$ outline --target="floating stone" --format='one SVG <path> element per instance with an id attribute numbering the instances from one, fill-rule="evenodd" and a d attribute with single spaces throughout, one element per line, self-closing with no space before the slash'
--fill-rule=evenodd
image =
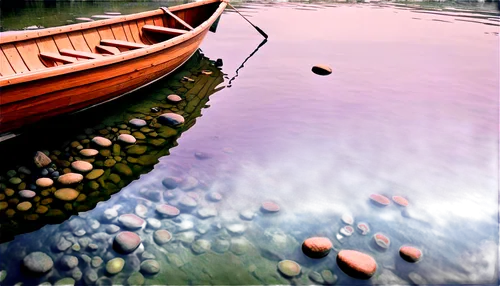
<path id="1" fill-rule="evenodd" d="M 351 236 L 354 232 L 354 228 L 351 226 L 344 226 L 346 227 L 342 227 L 339 232 L 345 236 Z"/>
<path id="2" fill-rule="evenodd" d="M 256 213 L 252 210 L 248 210 L 250 209 L 241 211 L 239 215 L 241 219 L 246 220 L 253 220 L 256 215 Z"/>
<path id="3" fill-rule="evenodd" d="M 365 235 L 369 233 L 370 231 L 370 229 L 367 223 L 359 222 L 361 223 L 358 223 L 357 227 L 359 231 L 360 231 L 362 235 Z"/>
<path id="4" fill-rule="evenodd" d="M 354 278 L 363 279 L 368 279 L 372 277 L 375 273 L 377 269 L 377 264 L 375 260 L 369 255 L 358 251 L 352 250 L 341 250 L 337 256 L 337 263 L 340 269 L 348 275 Z"/>
<path id="5" fill-rule="evenodd" d="M 406 261 L 412 263 L 418 262 L 421 259 L 422 255 L 422 251 L 414 247 L 410 246 L 403 246 L 399 249 L 399 253 L 402 258 Z"/>
<path id="6" fill-rule="evenodd" d="M 279 211 L 280 209 L 279 205 L 271 201 L 264 201 L 261 205 L 261 211 L 265 213 L 275 213 Z"/>
<path id="7" fill-rule="evenodd" d="M 78 183 L 82 181 L 83 179 L 83 175 L 76 173 L 68 173 L 58 177 L 58 182 L 64 185 L 69 185 Z"/>
<path id="8" fill-rule="evenodd" d="M 98 178 L 102 176 L 104 174 L 104 170 L 102 169 L 94 169 L 85 176 L 85 178 L 89 180 L 93 180 Z"/>
<path id="9" fill-rule="evenodd" d="M 61 257 L 60 262 L 61 266 L 65 269 L 72 269 L 76 267 L 77 267 L 79 262 L 77 257 L 70 255 L 63 255 L 65 256 Z"/>
<path id="10" fill-rule="evenodd" d="M 23 262 L 24 267 L 31 272 L 37 274 L 42 274 L 47 272 L 52 269 L 53 265 L 53 261 L 51 257 L 46 254 L 42 252 L 33 252 L 24 257 Z"/>
<path id="11" fill-rule="evenodd" d="M 118 137 L 118 141 L 128 144 L 133 144 L 137 141 L 135 137 L 131 135 L 127 134 L 120 134 Z"/>
<path id="12" fill-rule="evenodd" d="M 165 230 L 158 230 L 154 232 L 153 237 L 154 240 L 157 244 L 162 245 L 168 242 L 172 239 L 172 235 L 169 231 Z"/>
<path id="13" fill-rule="evenodd" d="M 118 220 L 123 226 L 129 229 L 138 229 L 144 226 L 145 222 L 142 218 L 139 217 L 134 214 L 124 214 L 119 217 Z"/>
<path id="14" fill-rule="evenodd" d="M 49 178 L 40 178 L 36 180 L 36 185 L 42 188 L 47 188 L 52 186 L 53 184 L 53 180 Z"/>
<path id="15" fill-rule="evenodd" d="M 388 237 L 381 233 L 376 233 L 373 237 L 375 241 L 378 246 L 385 250 L 389 248 L 390 244 L 390 240 Z"/>
<path id="16" fill-rule="evenodd" d="M 305 240 L 302 245 L 302 251 L 308 256 L 312 258 L 320 258 L 324 257 L 328 255 L 333 246 L 332 243 L 328 238 L 324 237 L 312 237 Z"/>
<path id="17" fill-rule="evenodd" d="M 297 276 L 301 274 L 301 269 L 300 265 L 296 262 L 291 260 L 283 260 L 278 263 L 278 269 L 281 274 L 287 278 L 292 278 Z"/>
<path id="18" fill-rule="evenodd" d="M 17 205 L 17 210 L 22 211 L 27 211 L 32 208 L 32 204 L 29 202 L 22 202 Z"/>
<path id="19" fill-rule="evenodd" d="M 177 126 L 183 124 L 185 120 L 184 117 L 178 114 L 172 113 L 167 113 L 160 115 L 158 118 L 158 122 L 160 122 L 160 123 L 172 126 Z"/>
<path id="20" fill-rule="evenodd" d="M 139 236 L 135 233 L 127 231 L 123 231 L 118 234 L 114 239 L 113 244 L 113 248 L 118 252 L 124 254 L 128 254 L 132 252 L 138 248 L 141 242 L 141 240 Z"/>
<path id="21" fill-rule="evenodd" d="M 79 153 L 83 156 L 87 157 L 91 157 L 96 156 L 99 152 L 98 150 L 92 149 L 81 149 Z"/>
<path id="22" fill-rule="evenodd" d="M 115 258 L 108 261 L 106 265 L 106 270 L 108 273 L 113 275 L 119 273 L 123 268 L 125 264 L 125 263 L 124 259 L 117 257 L 119 258 Z"/>
<path id="23" fill-rule="evenodd" d="M 382 195 L 378 194 L 372 194 L 371 196 L 370 194 L 370 199 L 376 204 L 380 206 L 386 206 L 390 204 L 390 200 L 386 197 Z"/>
<path id="24" fill-rule="evenodd" d="M 50 164 L 52 161 L 49 157 L 42 152 L 40 151 L 38 151 L 35 156 L 34 158 L 34 162 L 37 167 L 40 168 L 44 167 Z"/>
<path id="25" fill-rule="evenodd" d="M 179 184 L 182 180 L 180 178 L 174 177 L 168 177 L 162 180 L 162 184 L 165 188 L 169 189 L 173 189 L 177 188 Z"/>
<path id="26" fill-rule="evenodd" d="M 138 204 L 135 208 L 135 213 L 139 216 L 145 218 L 147 216 L 148 208 L 145 206 L 141 204 Z"/>
<path id="27" fill-rule="evenodd" d="M 113 144 L 112 143 L 109 139 L 103 137 L 97 136 L 92 139 L 92 142 L 99 146 L 104 147 L 109 147 Z"/>
<path id="28" fill-rule="evenodd" d="M 92 164 L 85 161 L 82 161 L 78 160 L 80 161 L 75 161 L 71 163 L 71 167 L 77 171 L 85 173 L 91 171 L 93 168 Z"/>
<path id="29" fill-rule="evenodd" d="M 179 95 L 173 94 L 171 94 L 167 96 L 167 100 L 174 103 L 180 102 L 182 99 Z"/>
<path id="30" fill-rule="evenodd" d="M 156 210 L 157 212 L 165 217 L 170 218 L 174 217 L 180 214 L 180 210 L 177 208 L 173 206 L 165 204 L 161 204 L 156 207 Z"/>
<path id="31" fill-rule="evenodd" d="M 328 66 L 326 65 L 320 64 L 318 65 L 314 65 L 312 68 L 312 72 L 313 72 L 318 75 L 322 75 L 323 76 L 328 75 L 332 73 L 332 69 Z"/>
<path id="32" fill-rule="evenodd" d="M 139 285 L 143 285 L 145 282 L 144 276 L 139 272 L 135 272 L 130 275 L 130 276 L 127 280 L 127 285 L 135 286 Z"/>
<path id="33" fill-rule="evenodd" d="M 147 122 L 145 120 L 141 119 L 134 118 L 129 121 L 129 124 L 133 126 L 134 127 L 140 128 L 146 126 L 147 124 Z"/>
<path id="34" fill-rule="evenodd" d="M 75 280 L 75 279 L 67 277 L 59 280 L 54 283 L 54 286 L 74 286 L 76 281 Z"/>
<path id="35" fill-rule="evenodd" d="M 30 199 L 36 196 L 36 193 L 34 191 L 28 190 L 22 190 L 18 192 L 19 196 L 26 199 Z"/>
<path id="36" fill-rule="evenodd" d="M 342 218 L 342 220 L 345 224 L 352 225 L 354 222 L 354 220 L 352 216 L 348 214 L 343 214 L 341 220 Z"/>
<path id="37" fill-rule="evenodd" d="M 404 197 L 398 196 L 393 196 L 392 199 L 395 203 L 401 206 L 405 207 L 409 205 L 409 202 Z"/>
<path id="38" fill-rule="evenodd" d="M 79 192 L 73 189 L 69 188 L 64 188 L 57 190 L 54 194 L 54 196 L 60 200 L 65 201 L 72 201 L 76 199 L 78 197 L 79 193 Z"/>
<path id="39" fill-rule="evenodd" d="M 160 264 L 155 260 L 150 259 L 143 261 L 140 266 L 140 269 L 142 273 L 152 275 L 157 274 L 160 270 Z"/>
<path id="40" fill-rule="evenodd" d="M 210 250 L 211 246 L 211 242 L 205 239 L 200 239 L 195 241 L 194 241 L 191 246 L 192 251 L 196 254 L 201 254 L 206 252 Z"/>

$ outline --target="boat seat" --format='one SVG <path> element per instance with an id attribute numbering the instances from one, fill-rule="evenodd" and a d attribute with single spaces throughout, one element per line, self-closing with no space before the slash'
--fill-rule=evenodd
<path id="1" fill-rule="evenodd" d="M 102 55 L 89 52 L 72 50 L 67 49 L 63 49 L 59 51 L 62 55 L 71 56 L 79 58 L 92 59 L 102 58 Z"/>
<path id="2" fill-rule="evenodd" d="M 115 47 L 109 46 L 98 45 L 97 44 L 96 49 L 109 55 L 117 55 L 121 53 L 119 49 Z"/>
<path id="3" fill-rule="evenodd" d="M 142 27 L 143 31 L 144 31 L 156 33 L 171 35 L 175 36 L 182 35 L 188 32 L 187 30 L 177 29 L 164 27 L 160 26 L 149 25 L 145 25 Z"/>
<path id="4" fill-rule="evenodd" d="M 99 42 L 103 45 L 104 45 L 116 47 L 120 47 L 130 49 L 136 49 L 148 47 L 148 45 L 141 44 L 133 42 L 124 41 L 120 40 L 116 40 L 104 39 Z"/>
<path id="5" fill-rule="evenodd" d="M 40 53 L 39 56 L 43 59 L 61 62 L 65 64 L 70 63 L 75 63 L 76 61 L 75 59 L 67 56 L 60 55 L 56 53 L 44 52 Z"/>

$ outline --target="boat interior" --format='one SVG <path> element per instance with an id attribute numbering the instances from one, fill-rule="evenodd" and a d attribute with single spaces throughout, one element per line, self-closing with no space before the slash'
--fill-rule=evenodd
<path id="1" fill-rule="evenodd" d="M 130 15 L 117 16 L 115 19 L 95 21 L 88 28 L 85 24 L 78 24 L 46 29 L 37 31 L 47 31 L 26 40 L 12 40 L 13 36 L 17 34 L 23 37 L 23 31 L 9 33 L 9 35 L 1 35 L 6 33 L 0 33 L 0 77 L 8 76 L 46 69 L 57 66 L 74 64 L 82 61 L 97 60 L 103 57 L 120 54 L 128 51 L 145 48 L 151 45 L 162 42 L 187 33 L 203 23 L 214 13 L 219 6 L 219 2 L 202 5 L 186 5 L 181 9 L 170 9 L 163 7 L 153 13 L 149 12 L 139 13 L 137 17 Z"/>

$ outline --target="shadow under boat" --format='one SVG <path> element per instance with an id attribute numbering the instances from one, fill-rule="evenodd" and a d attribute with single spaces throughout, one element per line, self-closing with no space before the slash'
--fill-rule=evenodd
<path id="1" fill-rule="evenodd" d="M 65 116 L 34 126 L 15 138 L 0 143 L 0 157 L 2 161 L 0 173 L 0 243 L 12 240 L 16 235 L 36 230 L 47 224 L 60 223 L 75 214 L 93 209 L 97 203 L 108 199 L 142 174 L 149 172 L 162 156 L 168 155 L 171 148 L 176 146 L 178 138 L 195 124 L 211 95 L 223 88 L 218 86 L 224 81 L 222 71 L 214 63 L 198 51 L 182 68 L 167 78 L 133 94 L 98 107 L 69 116 Z M 57 180 L 59 176 L 68 173 L 77 173 L 70 164 L 79 160 L 93 164 L 93 171 L 83 174 L 84 180 L 66 186 Z M 185 119 L 184 124 L 174 127 L 157 122 L 158 115 L 170 112 L 181 114 Z M 37 150 L 49 150 L 44 152 L 52 162 L 44 168 L 36 168 L 33 157 Z M 96 136 L 105 137 L 113 142 L 112 146 L 103 148 L 93 143 L 91 139 Z M 116 139 L 121 134 L 132 134 L 138 141 L 131 145 L 119 143 Z M 53 178 L 53 186 L 45 187 L 36 184 L 36 180 L 42 177 Z M 146 126 L 140 128 L 129 125 L 129 120 L 135 118 L 143 119 L 147 122 Z M 94 156 L 85 157 L 79 152 L 83 149 L 95 149 L 100 152 Z M 70 188 L 75 190 L 66 198 L 55 192 L 63 188 Z M 167 100 L 168 94 L 178 94 L 183 100 L 176 103 Z"/>

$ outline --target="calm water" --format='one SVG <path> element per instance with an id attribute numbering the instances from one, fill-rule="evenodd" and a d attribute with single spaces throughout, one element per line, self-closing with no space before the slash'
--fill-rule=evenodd
<path id="1" fill-rule="evenodd" d="M 122 180 L 107 179 L 94 191 L 86 180 L 77 189 L 87 196 L 73 205 L 47 204 L 52 217 L 33 211 L 42 202 L 33 202 L 32 217 L 19 211 L 9 216 L 5 210 L 16 208 L 15 195 L 1 197 L 8 205 L 2 212 L 2 240 L 9 240 L 0 245 L 0 270 L 7 274 L 1 285 L 35 285 L 71 277 L 79 284 L 208 285 L 311 284 L 310 273 L 328 270 L 336 276 L 336 284 L 498 284 L 498 169 L 499 19 L 492 6 L 472 7 L 466 12 L 443 6 L 426 8 L 369 4 L 314 3 L 246 3 L 240 10 L 271 36 L 245 64 L 226 88 L 219 90 L 221 80 L 227 86 L 241 64 L 263 41 L 258 33 L 235 13 L 224 13 L 216 34 L 209 34 L 201 47 L 206 58 L 200 55 L 171 78 L 117 102 L 57 122 L 56 127 L 45 125 L 1 146 L 4 189 L 17 189 L 9 182 L 9 170 L 29 165 L 33 151 L 46 150 L 63 162 L 76 155 L 76 143 L 112 128 L 135 131 L 120 125 L 137 116 L 151 122 L 157 114 L 149 109 L 157 106 L 184 114 L 189 122 L 174 135 L 165 135 L 163 144 L 153 145 L 150 131 L 139 146 L 146 145 L 149 164 L 137 163 L 138 154 L 118 153 L 134 172 L 128 177 L 111 168 Z M 35 8 L 31 13 L 39 13 L 40 22 L 32 21 L 20 26 L 11 18 L 4 17 L 2 26 L 7 30 L 33 25 L 58 25 L 78 16 L 87 17 L 110 10 L 132 12 L 149 9 L 162 3 L 113 6 L 109 3 L 91 6 Z M 366 282 L 349 277 L 336 265 L 336 253 L 342 249 L 356 249 L 374 257 L 378 265 L 375 276 Z M 111 246 L 116 233 L 109 225 L 127 229 L 116 216 L 134 213 L 148 221 L 137 232 L 143 242 L 132 254 L 120 255 Z M 47 253 L 55 264 L 44 276 L 32 277 L 20 268 L 24 257 L 35 251 Z M 310 236 L 327 236 L 335 247 L 326 258 L 312 260 L 303 254 L 299 245 Z M 339 235 L 344 214 L 352 215 L 355 223 L 366 222 L 371 232 L 364 236 L 357 231 L 351 236 Z M 376 207 L 368 198 L 374 193 L 408 198 L 409 206 Z M 289 280 L 279 273 L 276 266 L 281 259 L 291 259 L 301 264 L 301 275 Z M 423 251 L 422 261 L 412 264 L 400 258 L 398 250 L 401 245 L 413 245 Z M 174 219 L 161 217 L 155 206 L 166 203 L 180 207 L 182 213 Z M 117 256 L 125 259 L 125 267 L 114 276 L 106 272 L 106 263 Z M 318 63 L 330 64 L 334 72 L 325 78 L 311 73 L 311 66 Z M 384 252 L 374 243 L 373 234 L 381 232 L 392 240 Z M 262 213 L 260 203 L 270 200 L 281 206 L 277 214 Z M 169 230 L 173 238 L 161 246 L 153 235 L 157 229 Z M 181 107 L 167 104 L 164 97 L 175 91 L 186 101 Z M 159 274 L 147 274 L 143 261 L 154 258 L 160 265 Z M 161 182 L 166 178 L 177 178 L 180 185 L 169 191 Z M 69 256 L 77 257 L 78 265 L 70 269 L 63 261 Z M 40 200 L 53 197 L 53 193 L 35 189 Z M 11 15 L 30 19 L 28 7 Z M 219 57 L 225 62 L 220 72 L 211 62 Z M 48 10 L 64 15 L 45 22 Z M 26 182 L 36 174 L 27 175 L 14 174 Z M 195 84 L 181 80 L 184 75 L 195 79 Z M 209 68 L 211 75 L 200 74 Z"/>

